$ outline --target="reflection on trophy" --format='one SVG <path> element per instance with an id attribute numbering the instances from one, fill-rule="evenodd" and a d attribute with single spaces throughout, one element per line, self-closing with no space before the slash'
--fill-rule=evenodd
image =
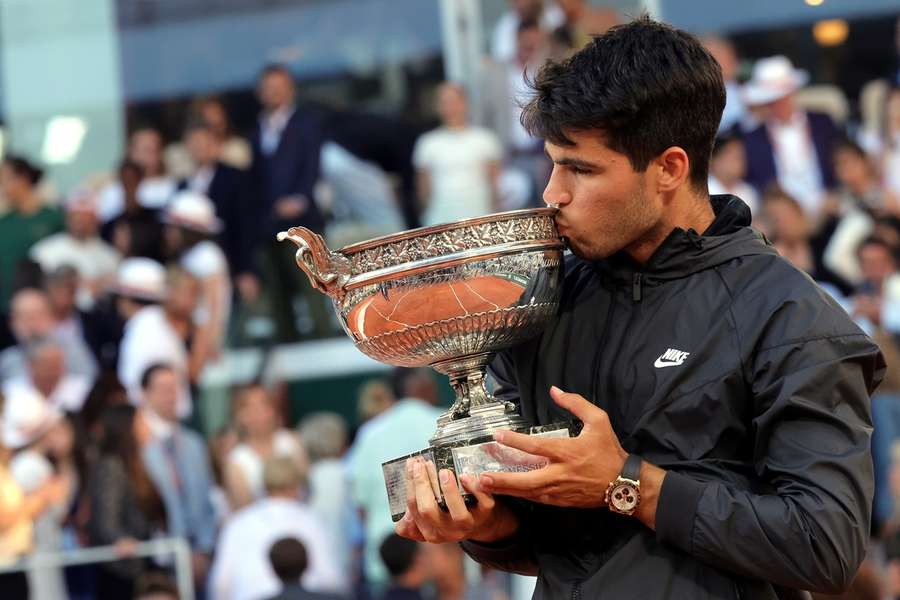
<path id="1" fill-rule="evenodd" d="M 514 403 L 497 401 L 485 388 L 485 371 L 493 353 L 535 336 L 556 313 L 561 289 L 563 243 L 556 232 L 553 208 L 507 212 L 394 234 L 330 251 L 320 236 L 300 226 L 278 234 L 278 241 L 289 239 L 298 246 L 296 260 L 315 288 L 330 296 L 342 326 L 363 354 L 393 366 L 416 367 L 428 365 L 448 376 L 455 393 L 455 402 L 439 419 L 429 448 L 417 453 L 427 461 L 438 500 L 442 500 L 436 472 L 447 467 L 457 474 L 534 469 L 544 465 L 543 459 L 501 446 L 492 440 L 493 431 L 503 429 L 550 436 L 570 434 L 568 424 L 533 427 L 520 416 Z M 392 517 L 398 521 L 406 510 L 405 456 L 383 464 Z"/>

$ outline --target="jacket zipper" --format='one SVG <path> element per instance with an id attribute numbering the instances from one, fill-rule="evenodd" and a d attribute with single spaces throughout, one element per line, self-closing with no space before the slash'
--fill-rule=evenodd
<path id="1" fill-rule="evenodd" d="M 571 596 L 571 600 L 580 600 L 582 596 L 581 591 L 581 585 L 578 583 L 574 583 L 572 589 Z"/>
<path id="2" fill-rule="evenodd" d="M 640 302 L 642 298 L 642 273 L 636 271 L 633 275 L 633 283 L 632 287 L 633 295 L 633 302 Z"/>

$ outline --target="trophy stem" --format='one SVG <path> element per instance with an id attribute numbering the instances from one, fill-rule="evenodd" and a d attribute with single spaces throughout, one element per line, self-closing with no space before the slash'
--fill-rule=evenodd
<path id="1" fill-rule="evenodd" d="M 451 386 L 455 393 L 455 402 L 448 412 L 456 419 L 467 417 L 472 409 L 496 402 L 494 398 L 487 390 L 485 386 L 485 377 L 487 365 L 493 353 L 481 353 L 447 361 L 442 361 L 431 365 L 434 369 L 448 376 Z"/>

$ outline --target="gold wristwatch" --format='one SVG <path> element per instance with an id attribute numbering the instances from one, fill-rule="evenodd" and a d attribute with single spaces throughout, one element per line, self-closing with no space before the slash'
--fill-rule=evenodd
<path id="1" fill-rule="evenodd" d="M 621 473 L 617 478 L 609 483 L 605 495 L 605 501 L 609 510 L 613 512 L 625 515 L 632 515 L 639 505 L 641 497 L 640 492 L 640 474 L 641 460 L 638 456 L 629 454 L 626 460 Z"/>

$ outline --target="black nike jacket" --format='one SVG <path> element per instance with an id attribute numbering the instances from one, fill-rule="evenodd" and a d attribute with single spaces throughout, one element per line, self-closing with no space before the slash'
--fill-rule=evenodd
<path id="1" fill-rule="evenodd" d="M 655 533 L 633 518 L 616 515 L 604 509 L 568 509 L 508 499 L 523 524 L 515 538 L 491 545 L 463 542 L 464 549 L 479 562 L 505 570 L 539 574 L 534 599 L 767 599 L 800 596 L 794 589 L 836 593 L 848 586 L 866 552 L 873 492 L 870 395 L 883 376 L 884 362 L 878 348 L 837 304 L 806 275 L 789 264 L 751 227 L 748 207 L 734 196 L 713 196 L 716 219 L 703 236 L 677 228 L 643 266 L 620 256 L 594 263 L 572 257 L 567 260 L 560 311 L 555 321 L 537 338 L 499 355 L 492 365 L 498 396 L 519 402 L 522 414 L 540 425 L 572 418 L 548 397 L 551 384 L 579 394 L 606 410 L 624 449 L 668 471 L 659 498 Z"/>

